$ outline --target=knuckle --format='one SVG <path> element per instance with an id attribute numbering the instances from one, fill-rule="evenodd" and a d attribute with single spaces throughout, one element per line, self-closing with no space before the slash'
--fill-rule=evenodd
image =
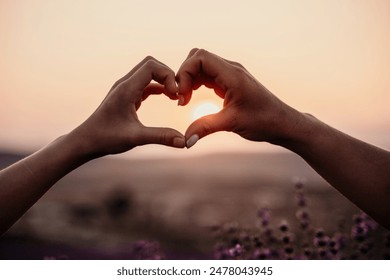
<path id="1" fill-rule="evenodd" d="M 116 81 L 112 86 L 111 89 L 112 90 L 118 87 L 118 86 L 121 82 L 121 80 Z"/>
<path id="2" fill-rule="evenodd" d="M 148 60 L 147 60 L 144 65 L 145 67 L 149 69 L 154 68 L 155 68 L 157 64 L 156 60 L 152 59 Z"/>
<path id="3" fill-rule="evenodd" d="M 246 80 L 246 76 L 243 69 L 237 66 L 233 66 L 231 69 L 231 76 L 230 83 L 231 87 L 238 87 Z"/>
<path id="4" fill-rule="evenodd" d="M 245 69 L 243 65 L 241 63 L 234 61 L 235 66 L 237 66 L 237 67 Z"/>
<path id="5" fill-rule="evenodd" d="M 234 64 L 232 68 L 232 70 L 236 73 L 234 74 L 242 75 L 243 73 L 243 69 L 240 65 L 236 64 Z"/>
<path id="6" fill-rule="evenodd" d="M 117 91 L 117 95 L 121 97 L 122 98 L 127 100 L 132 94 L 128 94 L 128 93 L 132 93 L 136 91 L 136 89 L 133 76 L 132 78 L 131 76 L 129 79 L 129 82 L 121 83 L 116 87 Z"/>
<path id="7" fill-rule="evenodd" d="M 143 62 L 146 62 L 151 60 L 155 60 L 156 59 L 152 56 L 151 55 L 147 55 L 143 60 Z"/>
<path id="8" fill-rule="evenodd" d="M 168 134 L 164 132 L 161 132 L 159 136 L 159 143 L 162 144 L 169 144 L 170 142 L 170 138 Z"/>
<path id="9" fill-rule="evenodd" d="M 190 52 L 189 53 L 191 56 L 195 54 L 199 49 L 200 48 L 192 48 Z"/>
<path id="10" fill-rule="evenodd" d="M 195 55 L 201 59 L 204 58 L 209 54 L 207 50 L 203 49 L 198 49 L 195 54 Z"/>
<path id="11" fill-rule="evenodd" d="M 204 133 L 204 135 L 208 135 L 212 133 L 211 127 L 210 127 L 209 123 L 205 123 L 203 127 Z"/>
<path id="12" fill-rule="evenodd" d="M 127 89 L 127 87 L 126 83 L 117 83 L 115 86 L 115 91 L 120 93 L 120 92 L 128 90 Z"/>

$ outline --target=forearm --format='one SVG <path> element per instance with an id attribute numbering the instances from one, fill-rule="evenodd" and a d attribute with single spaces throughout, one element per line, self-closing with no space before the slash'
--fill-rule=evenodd
<path id="1" fill-rule="evenodd" d="M 123 153 L 137 146 L 149 144 L 161 144 L 182 149 L 185 145 L 184 135 L 173 129 L 160 127 L 146 127 L 140 121 L 136 113 L 141 104 L 149 95 L 164 94 L 173 100 L 177 100 L 177 88 L 174 71 L 151 57 L 147 57 L 127 74 L 115 83 L 103 101 L 93 114 L 84 122 L 70 133 L 54 141 L 49 145 L 25 159 L 5 169 L 0 172 L 0 234 L 4 232 L 32 206 L 51 186 L 68 173 L 91 159 L 110 154 Z M 154 79 L 158 84 L 151 83 Z"/>
<path id="2" fill-rule="evenodd" d="M 81 138 L 74 137 L 73 132 L 57 139 L 39 151 L 7 168 L 0 172 L 0 234 L 4 233 L 10 227 L 55 183 L 69 172 L 91 159 L 86 150 Z"/>
<path id="3" fill-rule="evenodd" d="M 292 130 L 289 131 L 290 136 L 288 141 L 283 142 L 283 146 L 298 154 L 307 162 L 326 180 L 359 207 L 370 215 L 385 227 L 390 228 L 390 189 L 390 153 L 377 147 L 368 144 L 345 134 L 325 124 L 313 117 L 309 115 L 299 113 L 298 121 Z"/>

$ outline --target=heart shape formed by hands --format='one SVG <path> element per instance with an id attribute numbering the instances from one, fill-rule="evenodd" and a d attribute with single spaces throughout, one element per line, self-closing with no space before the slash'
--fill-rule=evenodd
<path id="1" fill-rule="evenodd" d="M 193 122 L 187 129 L 185 135 L 187 148 L 191 147 L 200 139 L 212 133 L 219 131 L 231 131 L 236 133 L 246 139 L 254 141 L 273 141 L 282 138 L 283 128 L 288 127 L 280 117 L 292 113 L 292 108 L 287 106 L 277 98 L 260 83 L 240 64 L 236 62 L 224 59 L 203 49 L 192 49 L 188 56 L 179 69 L 176 75 L 176 79 L 179 85 L 179 105 L 184 106 L 190 102 L 193 91 L 203 85 L 214 90 L 215 94 L 224 99 L 223 109 L 218 113 L 205 116 Z"/>
<path id="2" fill-rule="evenodd" d="M 191 147 L 200 139 L 212 133 L 219 131 L 232 131 L 247 139 L 255 141 L 271 141 L 281 138 L 286 119 L 280 118 L 292 112 L 287 112 L 289 107 L 284 104 L 264 87 L 239 63 L 227 60 L 201 49 L 193 49 L 183 63 L 176 74 L 167 66 L 152 57 L 147 57 L 137 65 L 127 74 L 115 83 L 102 103 L 91 117 L 84 123 L 81 136 L 90 139 L 91 153 L 99 155 L 120 153 L 141 145 L 150 144 L 162 144 L 178 148 Z M 172 100 L 177 100 L 179 105 L 184 106 L 190 102 L 193 91 L 203 85 L 214 90 L 215 94 L 223 99 L 223 108 L 217 113 L 205 116 L 194 121 L 187 129 L 184 136 L 179 132 L 171 128 L 157 127 L 145 127 L 138 118 L 137 111 L 143 101 L 151 95 L 158 94 L 164 94 Z M 154 79 L 158 83 L 151 83 Z"/>
<path id="3" fill-rule="evenodd" d="M 164 84 L 164 89 L 157 87 L 152 94 L 158 94 L 163 93 L 173 100 L 178 100 L 178 105 L 185 106 L 190 102 L 193 92 L 203 85 L 213 90 L 217 96 L 223 99 L 223 108 L 219 112 L 201 117 L 190 124 L 185 133 L 185 147 L 190 148 L 200 139 L 212 133 L 220 131 L 229 131 L 234 132 L 246 139 L 254 141 L 277 141 L 283 138 L 284 128 L 288 126 L 281 117 L 294 112 L 277 98 L 260 83 L 239 63 L 224 59 L 203 49 L 193 49 L 182 64 L 176 74 L 175 79 L 178 85 L 177 94 L 172 89 L 173 85 Z"/>

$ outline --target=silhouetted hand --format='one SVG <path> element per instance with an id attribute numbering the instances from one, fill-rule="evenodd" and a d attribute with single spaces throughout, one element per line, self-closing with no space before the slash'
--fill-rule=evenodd
<path id="1" fill-rule="evenodd" d="M 203 85 L 214 90 L 217 95 L 224 99 L 223 109 L 218 113 L 202 117 L 191 124 L 185 133 L 187 141 L 186 146 L 190 147 L 195 144 L 197 140 L 217 131 L 231 131 L 236 133 L 246 139 L 254 141 L 266 141 L 274 143 L 284 139 L 294 124 L 291 120 L 296 121 L 299 114 L 293 109 L 278 99 L 250 74 L 243 66 L 236 62 L 229 61 L 218 56 L 201 49 L 193 49 L 181 66 L 176 76 L 179 86 L 179 105 L 186 105 L 191 99 L 192 91 Z M 296 116 L 291 117 L 292 113 Z"/>
<path id="2" fill-rule="evenodd" d="M 94 113 L 72 133 L 78 133 L 79 139 L 84 139 L 86 148 L 91 155 L 101 156 L 101 155 L 121 153 L 131 149 L 137 146 L 148 144 L 160 144 L 180 148 L 185 146 L 184 136 L 174 129 L 168 128 L 145 127 L 138 118 L 136 112 L 141 105 L 142 101 L 152 94 L 159 94 L 163 93 L 173 100 L 177 100 L 177 86 L 175 80 L 175 75 L 173 71 L 165 65 L 151 57 L 147 57 L 136 66 L 126 75 L 115 83 L 104 100 Z M 159 83 L 151 83 L 152 79 Z"/>
<path id="3" fill-rule="evenodd" d="M 178 71 L 176 78 L 179 83 L 179 104 L 184 105 L 190 101 L 192 91 L 203 85 L 214 89 L 217 95 L 224 99 L 223 109 L 218 113 L 201 118 L 192 123 L 186 131 L 187 147 L 191 147 L 199 139 L 209 134 L 222 130 L 234 132 L 247 139 L 255 141 L 265 141 L 282 146 L 294 152 L 300 156 L 308 163 L 325 179 L 345 196 L 384 226 L 390 230 L 390 219 L 388 213 L 390 213 L 390 152 L 361 141 L 331 127 L 309 114 L 301 113 L 281 101 L 256 80 L 244 67 L 237 63 L 226 60 L 204 50 L 193 49 Z"/>

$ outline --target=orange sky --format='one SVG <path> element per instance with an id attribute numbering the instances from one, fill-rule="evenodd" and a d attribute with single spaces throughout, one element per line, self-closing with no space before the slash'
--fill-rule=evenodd
<path id="1" fill-rule="evenodd" d="M 389 123 L 390 124 L 390 1 L 326 1 L 242 1 L 231 3 L 227 1 L 140 1 L 10 0 L 0 2 L 0 130 L 0 148 L 28 151 L 41 147 L 60 135 L 69 131 L 90 115 L 102 100 L 113 83 L 127 72 L 146 55 L 153 55 L 176 71 L 192 47 L 202 47 L 229 59 L 239 61 L 268 88 L 288 104 L 302 111 L 309 112 L 333 126 L 362 139 L 390 149 Z M 191 112 L 196 104 L 205 99 L 223 103 L 209 91 L 201 88 L 188 108 L 180 108 L 163 97 L 153 97 L 141 107 L 139 115 L 144 124 L 171 126 L 183 132 L 191 120 Z M 190 153 L 194 154 L 219 150 L 269 150 L 271 145 L 246 142 L 233 134 L 221 133 L 200 141 Z M 155 146 L 138 148 L 133 154 L 181 154 L 185 152 Z"/>

